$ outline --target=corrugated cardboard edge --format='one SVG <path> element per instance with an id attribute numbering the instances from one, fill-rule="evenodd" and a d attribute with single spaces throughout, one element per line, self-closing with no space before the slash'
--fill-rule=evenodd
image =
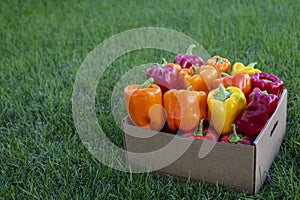
<path id="1" fill-rule="evenodd" d="M 257 194 L 260 190 L 267 177 L 267 173 L 269 170 L 274 160 L 278 153 L 284 137 L 286 128 L 286 121 L 287 99 L 287 90 L 285 89 L 282 94 L 280 99 L 276 110 L 263 129 L 254 142 L 255 146 L 255 174 L 254 178 L 255 178 L 254 182 L 255 184 L 253 194 Z"/>
<path id="2" fill-rule="evenodd" d="M 125 152 L 127 149 L 126 140 L 125 135 L 125 131 L 124 133 L 125 127 L 126 119 L 129 117 L 127 116 L 123 118 L 122 123 L 122 131 L 123 135 L 122 133 L 123 141 L 123 145 Z M 125 155 L 125 159 L 127 163 L 128 166 L 128 157 L 126 152 Z"/>

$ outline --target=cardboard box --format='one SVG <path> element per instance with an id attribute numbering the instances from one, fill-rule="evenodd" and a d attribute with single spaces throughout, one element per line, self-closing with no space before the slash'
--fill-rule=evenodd
<path id="1" fill-rule="evenodd" d="M 249 146 L 207 141 L 196 140 L 164 132 L 156 132 L 147 130 L 134 126 L 128 117 L 124 118 L 123 123 L 124 146 L 127 151 L 127 161 L 133 168 L 138 169 L 145 170 L 145 168 L 152 169 L 156 169 L 154 172 L 162 174 L 168 174 L 181 178 L 203 179 L 212 183 L 220 183 L 233 186 L 238 191 L 244 191 L 250 194 L 257 194 L 265 181 L 267 173 L 279 150 L 285 134 L 286 122 L 287 92 L 288 91 L 284 90 L 278 103 L 278 106 L 275 112 L 266 124 L 264 128 L 256 138 L 253 145 Z"/>

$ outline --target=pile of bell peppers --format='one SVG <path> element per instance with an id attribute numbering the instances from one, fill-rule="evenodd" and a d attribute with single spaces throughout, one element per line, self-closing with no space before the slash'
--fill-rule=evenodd
<path id="1" fill-rule="evenodd" d="M 134 125 L 147 129 L 159 131 L 165 128 L 169 133 L 176 134 L 186 137 L 203 140 L 209 140 L 217 142 L 225 142 L 234 144 L 251 145 L 264 126 L 275 111 L 282 92 L 284 87 L 284 83 L 277 76 L 263 72 L 257 68 L 257 63 L 255 62 L 245 65 L 240 62 L 235 62 L 232 66 L 229 59 L 216 55 L 204 61 L 200 56 L 192 53 L 192 51 L 195 45 L 190 45 L 185 53 L 179 53 L 174 58 L 174 62 L 167 62 L 165 59 L 163 64 L 156 64 L 146 70 L 144 83 L 128 85 L 124 89 L 124 97 L 129 118 L 130 118 Z"/>

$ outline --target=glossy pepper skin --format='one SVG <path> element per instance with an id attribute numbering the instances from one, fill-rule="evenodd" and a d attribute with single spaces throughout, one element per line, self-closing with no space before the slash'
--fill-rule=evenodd
<path id="1" fill-rule="evenodd" d="M 168 63 L 164 57 L 163 59 L 162 59 L 164 63 L 162 64 L 165 65 L 172 67 L 175 71 L 179 72 L 183 69 L 182 68 L 179 64 L 173 63 Z"/>
<path id="2" fill-rule="evenodd" d="M 171 63 L 166 64 L 153 66 L 147 69 L 146 71 L 146 75 L 147 79 L 151 77 L 154 78 L 154 83 L 158 84 L 161 88 L 162 92 L 164 93 L 170 89 L 187 89 L 190 85 L 184 77 L 184 76 L 179 73 L 180 70 L 179 66 L 172 63 Z"/>
<path id="3" fill-rule="evenodd" d="M 233 129 L 232 133 L 224 135 L 221 137 L 220 142 L 227 143 L 239 144 L 246 145 L 251 145 L 253 141 L 252 140 L 251 138 L 245 135 L 243 135 L 237 134 L 235 126 L 235 124 L 232 124 L 232 131 Z"/>
<path id="4" fill-rule="evenodd" d="M 200 119 L 207 118 L 207 106 L 206 102 L 207 98 L 207 93 L 200 91 L 180 90 L 172 89 L 168 91 L 163 95 L 163 104 L 165 109 L 167 122 L 169 129 L 173 132 L 177 132 L 179 129 L 183 131 L 189 131 L 194 129 L 198 126 Z"/>
<path id="5" fill-rule="evenodd" d="M 143 85 L 135 84 L 129 85 L 124 88 L 124 97 L 128 114 L 131 120 L 135 125 L 146 129 L 155 130 L 161 130 L 165 123 L 165 115 L 164 110 L 162 104 L 162 93 L 160 88 L 157 84 L 152 84 L 154 78 L 149 78 Z"/>
<path id="6" fill-rule="evenodd" d="M 247 74 L 251 76 L 257 73 L 258 73 L 262 72 L 258 69 L 255 69 L 254 66 L 258 63 L 254 62 L 256 63 L 251 63 L 246 66 L 242 63 L 241 62 L 237 62 L 233 64 L 232 68 L 231 75 L 234 74 Z"/>
<path id="7" fill-rule="evenodd" d="M 242 91 L 238 88 L 233 86 L 227 87 L 225 90 L 224 85 L 220 84 L 219 88 L 213 90 L 209 92 L 207 100 L 208 108 L 208 117 L 210 122 L 216 131 L 218 133 L 222 135 L 230 133 L 232 130 L 231 125 L 235 119 L 246 106 L 247 102 L 245 96 Z"/>
<path id="8" fill-rule="evenodd" d="M 230 67 L 230 61 L 228 59 L 221 57 L 217 55 L 216 55 L 211 58 L 209 58 L 206 62 L 207 65 L 211 65 L 215 67 L 221 72 L 228 73 L 228 71 Z"/>
<path id="9" fill-rule="evenodd" d="M 254 88 L 249 98 L 250 101 L 246 107 L 240 114 L 236 119 L 236 128 L 238 132 L 241 132 L 250 137 L 258 135 L 265 125 L 270 116 L 273 114 L 277 106 L 278 101 L 278 97 L 276 95 L 263 92 L 258 88 Z"/>
<path id="10" fill-rule="evenodd" d="M 192 53 L 192 49 L 197 46 L 193 45 L 190 45 L 185 54 L 181 53 L 176 55 L 174 59 L 174 63 L 178 64 L 183 68 L 190 68 L 192 66 L 200 66 L 204 64 L 203 59 L 199 56 Z"/>
<path id="11" fill-rule="evenodd" d="M 219 78 L 213 81 L 212 84 L 213 89 L 218 88 L 221 82 L 225 88 L 229 87 L 230 86 L 239 87 L 237 88 L 241 89 L 247 99 L 252 89 L 251 84 L 250 76 L 247 74 L 234 74 L 230 76 L 228 74 L 222 73 L 222 74 L 224 77 Z"/>
<path id="12" fill-rule="evenodd" d="M 213 89 L 212 86 L 212 82 L 217 79 L 221 77 L 219 72 L 215 67 L 208 65 L 203 65 L 199 67 L 193 66 L 191 68 L 187 69 L 186 68 L 181 70 L 181 72 L 184 76 L 185 78 L 193 88 L 194 90 L 199 91 L 205 91 L 207 92 Z"/>
<path id="13" fill-rule="evenodd" d="M 201 119 L 200 122 L 198 130 L 194 132 L 195 131 L 191 131 L 183 133 L 181 136 L 192 138 L 203 140 L 218 141 L 219 136 L 217 134 L 213 129 L 206 127 L 204 127 L 203 123 L 204 119 Z"/>
<path id="14" fill-rule="evenodd" d="M 265 90 L 270 94 L 274 94 L 280 97 L 284 87 L 284 83 L 276 76 L 272 74 L 268 74 L 264 72 L 262 72 L 251 76 L 251 81 L 252 87 L 257 87 L 263 91 Z"/>

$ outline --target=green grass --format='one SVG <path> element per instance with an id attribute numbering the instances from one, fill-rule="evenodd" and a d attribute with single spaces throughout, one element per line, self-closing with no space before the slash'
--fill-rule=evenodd
<path id="1" fill-rule="evenodd" d="M 182 199 L 246 199 L 250 198 L 293 199 L 300 198 L 300 151 L 300 99 L 299 95 L 300 59 L 300 15 L 300 3 L 296 1 L 207 1 L 132 1 L 128 3 L 120 1 L 9 1 L 3 0 L 0 7 L 0 150 L 0 197 L 4 199 L 155 199 L 161 198 Z M 226 57 L 233 61 L 258 62 L 260 69 L 269 73 L 274 73 L 283 80 L 288 91 L 288 110 L 286 136 L 278 154 L 269 172 L 266 182 L 257 196 L 250 196 L 244 193 L 235 192 L 232 188 L 200 181 L 179 181 L 170 177 L 155 177 L 150 174 L 131 174 L 110 169 L 93 158 L 81 142 L 73 124 L 71 99 L 76 73 L 87 54 L 102 41 L 115 34 L 129 29 L 148 26 L 169 28 L 186 34 L 200 43 L 211 55 L 218 54 Z M 149 62 L 158 62 L 162 56 L 169 58 L 174 55 L 154 50 L 143 50 L 126 54 L 112 64 L 105 72 L 97 90 L 102 94 L 96 97 L 99 121 L 113 142 L 122 147 L 122 138 L 121 131 L 112 121 L 110 102 L 111 92 L 120 77 L 134 66 Z"/>

